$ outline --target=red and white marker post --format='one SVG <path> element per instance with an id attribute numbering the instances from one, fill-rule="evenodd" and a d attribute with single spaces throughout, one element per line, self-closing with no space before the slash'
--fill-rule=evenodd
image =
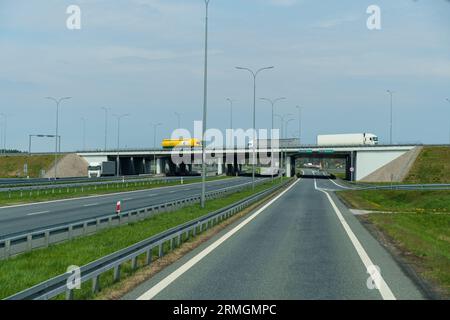
<path id="1" fill-rule="evenodd" d="M 121 212 L 121 201 L 118 201 L 116 205 L 116 214 L 120 214 Z"/>

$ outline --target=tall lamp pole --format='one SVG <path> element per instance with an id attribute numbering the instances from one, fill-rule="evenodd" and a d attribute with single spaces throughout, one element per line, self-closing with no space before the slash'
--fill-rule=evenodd
<path id="1" fill-rule="evenodd" d="M 271 120 L 271 132 L 270 136 L 271 160 L 271 166 L 274 167 L 275 167 L 274 162 L 274 153 L 272 148 L 273 144 L 273 136 L 274 124 L 274 120 L 275 104 L 278 102 L 286 99 L 285 97 L 281 97 L 276 99 L 260 98 L 261 100 L 269 102 L 271 105 L 271 113 L 272 111 Z M 272 174 L 272 182 L 274 178 Z"/>
<path id="2" fill-rule="evenodd" d="M 201 203 L 201 208 L 205 208 L 206 200 L 205 194 L 206 192 L 206 145 L 205 136 L 207 125 L 207 109 L 208 87 L 208 20 L 209 6 L 210 0 L 204 0 L 205 6 L 205 44 L 204 67 L 204 93 L 203 110 L 202 133 L 202 180 Z"/>
<path id="3" fill-rule="evenodd" d="M 250 72 L 253 77 L 253 132 L 253 139 L 252 148 L 253 146 L 252 155 L 252 188 L 254 191 L 255 187 L 255 166 L 257 161 L 256 160 L 256 143 L 257 145 L 256 136 L 256 83 L 257 75 L 261 72 L 265 70 L 273 69 L 275 67 L 273 66 L 269 67 L 265 67 L 258 70 L 256 72 L 248 68 L 242 67 L 236 67 L 236 69 Z"/>
<path id="4" fill-rule="evenodd" d="M 449 127 L 449 145 L 450 143 L 450 125 Z M 450 105 L 450 99 L 448 98 L 446 98 L 446 100 Z"/>
<path id="5" fill-rule="evenodd" d="M 83 151 L 86 151 L 86 120 L 83 116 L 81 119 L 82 123 L 82 133 L 83 147 Z"/>
<path id="6" fill-rule="evenodd" d="M 121 120 L 122 118 L 130 116 L 130 114 L 126 114 L 116 115 L 112 115 L 117 118 L 118 125 L 117 138 L 117 166 L 116 170 L 117 176 L 118 178 L 120 175 L 120 150 L 120 128 Z"/>
<path id="7" fill-rule="evenodd" d="M 286 114 L 284 115 L 275 115 L 275 117 L 279 117 L 281 121 L 281 136 L 282 140 L 285 133 L 286 122 L 294 119 L 284 120 L 287 118 L 292 116 L 292 114 Z M 282 145 L 280 145 L 281 152 L 281 162 L 280 166 L 283 170 L 284 166 L 283 161 L 283 156 Z M 283 177 L 283 174 L 281 174 L 281 177 Z"/>
<path id="8" fill-rule="evenodd" d="M 227 98 L 228 103 L 229 101 L 230 107 L 230 130 L 233 130 L 233 105 L 235 101 L 230 98 Z M 230 143 L 232 147 L 234 144 L 231 140 L 233 138 L 233 134 L 231 132 L 230 136 Z"/>
<path id="9" fill-rule="evenodd" d="M 301 146 L 302 142 L 302 112 L 304 108 L 304 107 L 299 106 L 295 107 L 298 109 L 299 125 L 298 124 L 299 136 L 299 143 Z"/>
<path id="10" fill-rule="evenodd" d="M 2 146 L 2 153 L 6 154 L 7 153 L 6 149 L 7 141 L 6 134 L 7 136 L 7 116 L 5 113 L 1 113 L 0 116 L 2 116 L 4 119 L 2 130 L 2 132 L 0 136 L 2 136 L 2 141 L 0 142 Z"/>
<path id="11" fill-rule="evenodd" d="M 154 140 L 153 147 L 156 151 L 156 144 L 157 138 L 156 140 L 157 132 L 157 127 L 162 126 L 162 123 L 158 123 L 154 124 L 150 124 L 153 126 L 154 132 Z M 157 174 L 157 170 L 156 157 L 156 153 L 154 153 L 154 167 L 155 175 Z"/>
<path id="12" fill-rule="evenodd" d="M 272 117 L 271 121 L 272 121 L 271 125 L 271 129 L 274 130 L 274 112 L 275 104 L 280 101 L 285 100 L 287 99 L 284 97 L 280 97 L 282 98 L 273 99 L 263 98 L 259 98 L 262 100 L 266 101 L 270 103 L 272 108 Z"/>
<path id="13" fill-rule="evenodd" d="M 71 99 L 71 97 L 65 97 L 58 99 L 57 99 L 53 97 L 47 97 L 45 98 L 54 101 L 56 105 L 56 125 L 55 144 L 55 155 L 54 174 L 54 178 L 56 181 L 57 177 L 57 169 L 58 143 L 58 138 L 59 132 L 58 134 L 59 128 L 59 111 L 60 105 L 62 101 Z"/>
<path id="14" fill-rule="evenodd" d="M 390 90 L 387 90 L 387 91 L 390 96 L 390 143 L 392 146 L 393 142 L 393 98 L 394 92 Z"/>
<path id="15" fill-rule="evenodd" d="M 106 153 L 107 149 L 107 142 L 108 124 L 108 112 L 110 109 L 111 108 L 104 107 L 100 108 L 105 111 L 105 121 L 104 138 L 104 150 Z"/>

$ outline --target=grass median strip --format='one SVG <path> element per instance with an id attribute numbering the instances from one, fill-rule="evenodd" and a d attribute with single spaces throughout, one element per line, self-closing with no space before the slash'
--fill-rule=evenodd
<path id="1" fill-rule="evenodd" d="M 104 230 L 94 235 L 74 240 L 44 249 L 31 252 L 0 262 L 0 298 L 4 298 L 28 288 L 41 282 L 66 272 L 69 266 L 82 266 L 110 254 L 176 226 L 192 220 L 236 202 L 253 194 L 250 188 L 223 198 L 209 201 L 206 208 L 202 209 L 198 204 L 172 212 L 154 216 L 144 221 L 116 228 Z M 89 298 L 91 294 L 88 282 L 88 288 L 83 287 L 81 291 L 76 293 L 76 298 Z M 255 188 L 255 192 L 265 190 L 273 186 L 272 182 L 268 182 Z M 122 271 L 123 273 L 130 272 L 131 266 L 124 265 Z M 112 278 L 107 273 L 103 277 Z"/>
<path id="2" fill-rule="evenodd" d="M 352 208 L 374 211 L 374 213 L 359 217 L 369 223 L 382 233 L 386 238 L 400 253 L 403 258 L 414 267 L 417 273 L 434 285 L 443 296 L 450 297 L 450 191 L 346 191 L 337 193 Z"/>
<path id="3" fill-rule="evenodd" d="M 180 180 L 167 182 L 155 181 L 143 181 L 137 182 L 127 181 L 123 182 L 121 181 L 113 182 L 103 185 L 95 185 L 79 187 L 68 187 L 43 190 L 23 191 L 3 192 L 0 193 L 0 207 L 5 206 L 22 204 L 43 202 L 47 201 L 67 199 L 99 195 L 105 195 L 114 193 L 144 190 L 172 186 L 176 186 L 181 184 L 181 177 Z M 201 178 L 193 179 L 183 180 L 184 185 L 201 182 Z M 215 181 L 219 180 L 230 179 L 231 177 L 221 176 L 208 178 L 208 181 Z"/>

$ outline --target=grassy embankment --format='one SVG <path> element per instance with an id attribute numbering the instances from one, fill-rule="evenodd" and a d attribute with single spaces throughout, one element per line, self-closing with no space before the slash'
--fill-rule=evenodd
<path id="1" fill-rule="evenodd" d="M 424 147 L 424 148 L 412 168 L 405 181 L 405 183 L 422 184 L 431 184 L 450 183 L 450 147 Z"/>
<path id="2" fill-rule="evenodd" d="M 79 187 L 68 187 L 43 190 L 22 191 L 4 192 L 0 192 L 0 207 L 3 206 L 40 202 L 89 196 L 111 194 L 111 193 L 135 191 L 163 187 L 179 185 L 181 184 L 181 177 L 179 180 L 167 182 L 149 181 L 138 182 L 126 181 L 125 182 L 117 181 L 102 185 L 95 185 Z M 182 184 L 189 184 L 201 182 L 201 177 L 197 179 L 184 179 Z M 208 181 L 222 180 L 230 178 L 232 177 L 221 176 L 208 178 Z"/>
<path id="3" fill-rule="evenodd" d="M 28 163 L 28 176 L 31 178 L 39 178 L 42 170 L 48 171 L 53 165 L 55 159 L 54 155 L 36 155 L 32 156 L 24 155 L 19 155 L 15 156 L 10 156 L 0 157 L 0 178 L 22 178 L 27 176 L 24 173 L 24 165 Z"/>
<path id="4" fill-rule="evenodd" d="M 357 209 L 379 211 L 384 213 L 372 213 L 361 218 L 373 225 L 391 240 L 392 244 L 402 252 L 406 260 L 413 265 L 416 270 L 421 276 L 437 286 L 444 296 L 450 297 L 450 191 L 346 191 L 337 193 L 350 206 Z"/>
<path id="5" fill-rule="evenodd" d="M 155 216 L 143 221 L 120 227 L 104 230 L 91 236 L 80 238 L 44 249 L 31 252 L 0 262 L 0 299 L 1 299 L 63 273 L 72 265 L 83 266 L 102 257 L 134 244 L 176 226 L 192 220 L 236 202 L 252 194 L 251 187 L 241 192 L 233 194 L 223 198 L 207 202 L 207 207 L 203 210 L 198 204 L 175 211 Z M 91 282 L 82 285 L 82 290 L 75 292 L 75 298 L 82 299 L 94 298 L 91 292 Z M 101 276 L 101 287 L 105 288 L 113 283 L 112 271 Z M 129 264 L 123 266 L 121 272 L 122 278 L 134 274 Z M 270 182 L 256 187 L 255 193 L 269 188 L 274 185 Z M 139 264 L 143 263 L 144 256 L 140 258 Z M 155 258 L 158 252 L 153 251 Z"/>

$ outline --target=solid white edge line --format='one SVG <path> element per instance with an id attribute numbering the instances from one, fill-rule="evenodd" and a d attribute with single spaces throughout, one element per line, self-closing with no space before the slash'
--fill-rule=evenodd
<path id="1" fill-rule="evenodd" d="M 265 210 L 280 198 L 293 188 L 300 180 L 298 180 L 295 182 L 285 190 L 253 214 L 212 244 L 203 250 L 180 267 L 162 280 L 154 286 L 136 299 L 139 300 L 151 300 L 163 290 L 204 258 L 224 242 L 235 234 L 254 219 L 261 213 Z"/>
<path id="2" fill-rule="evenodd" d="M 38 212 L 27 214 L 27 216 L 32 216 L 39 215 L 51 212 L 49 211 L 40 211 L 42 212 Z"/>
<path id="3" fill-rule="evenodd" d="M 374 264 L 363 247 L 354 233 L 346 221 L 343 215 L 328 192 L 325 191 L 316 187 L 316 190 L 320 191 L 325 193 L 335 212 L 337 216 L 348 236 L 351 241 L 359 256 L 366 268 L 367 271 L 374 266 Z M 378 273 L 379 288 L 378 289 L 381 295 L 384 300 L 396 300 L 396 298 L 380 273 Z"/>
<path id="4" fill-rule="evenodd" d="M 351 188 L 344 186 L 340 185 L 333 180 L 332 179 L 328 179 L 337 186 L 343 189 L 346 189 L 350 190 Z"/>

